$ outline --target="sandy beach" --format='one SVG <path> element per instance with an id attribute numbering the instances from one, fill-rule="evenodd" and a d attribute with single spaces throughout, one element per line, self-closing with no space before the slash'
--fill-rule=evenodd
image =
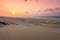
<path id="1" fill-rule="evenodd" d="M 60 40 L 60 20 L 59 22 L 60 19 L 57 20 L 53 19 L 44 19 L 30 18 L 14 18 L 4 17 L 0 17 L 0 40 Z M 1 22 L 7 23 L 6 24 L 6 25 L 2 23 Z"/>

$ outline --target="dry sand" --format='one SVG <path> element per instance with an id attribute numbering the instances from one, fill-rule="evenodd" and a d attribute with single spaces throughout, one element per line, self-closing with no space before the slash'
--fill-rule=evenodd
<path id="1" fill-rule="evenodd" d="M 3 23 L 7 23 L 7 25 L 5 25 L 3 24 L 2 26 L 0 22 L 0 40 L 60 40 L 60 20 L 50 19 L 44 19 L 30 18 L 13 18 L 5 17 L 7 18 L 3 17 L 0 17 L 0 21 L 5 22 Z"/>

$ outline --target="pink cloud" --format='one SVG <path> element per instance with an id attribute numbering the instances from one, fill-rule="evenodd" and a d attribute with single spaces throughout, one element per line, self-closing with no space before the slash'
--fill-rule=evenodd
<path id="1" fill-rule="evenodd" d="M 43 11 L 45 12 L 59 12 L 60 10 L 60 8 L 48 8 Z"/>

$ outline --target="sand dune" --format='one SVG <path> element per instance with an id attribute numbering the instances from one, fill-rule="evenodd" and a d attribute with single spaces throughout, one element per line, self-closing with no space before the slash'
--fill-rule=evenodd
<path id="1" fill-rule="evenodd" d="M 60 40 L 60 19 L 56 20 L 55 19 L 44 19 L 44 18 L 40 19 L 40 18 L 9 18 L 9 17 L 0 17 L 0 40 Z M 2 24 L 1 22 L 3 22 Z M 3 23 L 5 23 L 4 25 Z M 6 24 L 6 25 L 5 25 Z"/>

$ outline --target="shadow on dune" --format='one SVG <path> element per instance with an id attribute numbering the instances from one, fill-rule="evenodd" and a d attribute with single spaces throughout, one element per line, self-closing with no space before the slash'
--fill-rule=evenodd
<path id="1" fill-rule="evenodd" d="M 8 23 L 2 22 L 0 20 L 0 28 L 5 25 L 8 25 Z"/>

